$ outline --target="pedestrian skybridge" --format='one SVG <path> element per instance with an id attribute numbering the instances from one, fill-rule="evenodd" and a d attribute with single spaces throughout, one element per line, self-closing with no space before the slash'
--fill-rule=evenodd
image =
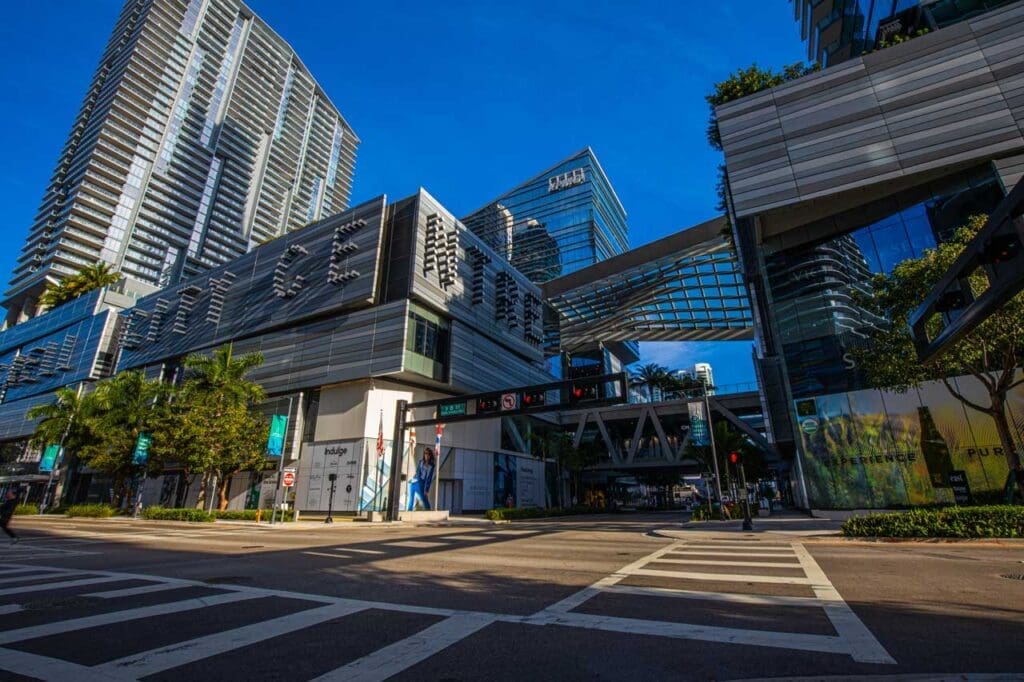
<path id="1" fill-rule="evenodd" d="M 560 316 L 561 348 L 571 351 L 597 341 L 689 341 L 744 340 L 753 338 L 752 313 L 744 288 L 737 258 L 721 234 L 726 219 L 719 217 L 545 283 L 542 287 L 548 301 Z"/>

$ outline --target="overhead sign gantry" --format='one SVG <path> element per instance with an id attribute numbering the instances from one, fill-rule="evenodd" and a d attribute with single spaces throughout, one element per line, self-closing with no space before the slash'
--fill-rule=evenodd
<path id="1" fill-rule="evenodd" d="M 401 474 L 403 463 L 403 446 L 406 429 L 420 426 L 444 424 L 554 411 L 576 407 L 588 407 L 626 402 L 628 398 L 627 376 L 625 372 L 609 374 L 578 375 L 566 380 L 534 385 L 413 403 L 403 400 L 397 400 L 391 462 L 391 475 L 389 485 L 388 521 L 398 520 L 400 508 Z M 434 407 L 431 417 L 408 419 L 408 412 Z"/>

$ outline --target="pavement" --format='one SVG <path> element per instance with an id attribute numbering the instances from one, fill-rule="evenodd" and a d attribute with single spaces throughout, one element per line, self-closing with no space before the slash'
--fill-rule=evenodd
<path id="1" fill-rule="evenodd" d="M 782 516 L 755 520 L 755 533 L 742 532 L 737 522 L 687 523 L 677 514 L 584 517 L 494 525 L 455 523 L 442 525 L 358 524 L 261 526 L 15 517 L 23 542 L 0 550 L 0 679 L 91 680 L 221 680 L 225 679 L 350 680 L 570 680 L 937 679 L 1024 680 L 1024 579 L 1002 578 L 1024 573 L 1024 548 L 1018 543 L 836 543 L 826 520 Z"/>

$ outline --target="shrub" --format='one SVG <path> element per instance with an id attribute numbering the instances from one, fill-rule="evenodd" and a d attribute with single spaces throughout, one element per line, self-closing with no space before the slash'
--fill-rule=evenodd
<path id="1" fill-rule="evenodd" d="M 215 518 L 226 520 L 256 521 L 257 510 L 251 509 L 246 510 L 219 510 L 214 512 Z M 279 511 L 277 515 L 278 519 L 286 521 L 294 521 L 294 510 L 289 510 L 284 512 Z M 261 510 L 261 521 L 270 521 L 273 510 L 269 509 Z"/>
<path id="2" fill-rule="evenodd" d="M 65 515 L 69 517 L 100 518 L 109 518 L 115 514 L 116 509 L 110 506 L 103 504 L 80 504 L 66 507 Z"/>
<path id="3" fill-rule="evenodd" d="M 891 537 L 1006 538 L 1024 537 L 1024 506 L 994 505 L 990 506 L 916 509 L 904 512 L 866 515 L 848 518 L 842 525 L 842 532 L 844 536 Z"/>
<path id="4" fill-rule="evenodd" d="M 149 520 L 164 520 L 198 522 L 213 522 L 215 519 L 215 515 L 200 509 L 192 508 L 164 508 L 157 506 L 152 506 L 144 509 L 141 514 L 142 518 Z"/>
<path id="5" fill-rule="evenodd" d="M 26 504 L 18 504 L 14 511 L 14 515 L 39 515 L 39 506 L 34 504 Z"/>
<path id="6" fill-rule="evenodd" d="M 506 508 L 500 507 L 485 511 L 485 518 L 492 520 L 516 520 L 600 513 L 609 513 L 609 510 L 595 507 L 578 507 L 564 509 L 532 507 L 520 508 Z"/>

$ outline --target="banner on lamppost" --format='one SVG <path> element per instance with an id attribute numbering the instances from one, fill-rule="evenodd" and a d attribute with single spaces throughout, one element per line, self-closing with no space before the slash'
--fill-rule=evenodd
<path id="1" fill-rule="evenodd" d="M 56 444 L 51 444 L 46 447 L 40 460 L 39 469 L 40 473 L 48 473 L 53 471 L 56 462 L 61 450 L 61 446 Z"/>
<path id="2" fill-rule="evenodd" d="M 706 446 L 710 445 L 709 431 L 708 424 L 705 412 L 705 406 L 703 402 L 687 402 L 690 424 L 690 444 L 697 446 Z"/>
<path id="3" fill-rule="evenodd" d="M 146 432 L 141 432 L 138 437 L 133 454 L 133 464 L 139 466 L 145 465 L 148 461 L 149 451 L 152 441 L 152 436 Z"/>
<path id="4" fill-rule="evenodd" d="M 288 421 L 287 415 L 272 415 L 271 420 L 270 431 L 267 444 L 267 454 L 276 457 L 282 456 Z"/>

